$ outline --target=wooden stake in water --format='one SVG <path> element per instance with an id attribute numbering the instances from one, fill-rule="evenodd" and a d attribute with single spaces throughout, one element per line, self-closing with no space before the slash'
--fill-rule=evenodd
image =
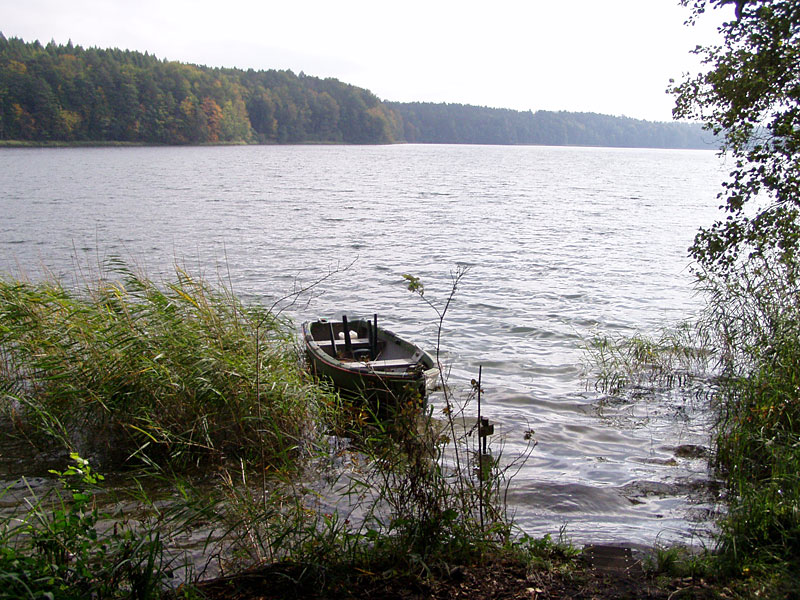
<path id="1" fill-rule="evenodd" d="M 479 513 L 481 530 L 483 533 L 484 527 L 483 492 L 483 460 L 482 444 L 483 440 L 482 435 L 481 398 L 482 365 L 479 365 L 479 374 L 477 388 L 477 401 L 478 435 L 478 467 L 479 489 Z"/>
<path id="2" fill-rule="evenodd" d="M 494 433 L 494 427 L 487 418 L 482 415 L 481 410 L 482 388 L 482 367 L 479 365 L 479 377 L 477 383 L 473 380 L 473 384 L 477 384 L 477 391 L 478 413 L 477 421 L 478 441 L 478 464 L 477 473 L 479 480 L 479 510 L 481 527 L 483 530 L 484 524 L 484 480 L 491 478 L 493 464 L 488 447 L 488 437 Z"/>

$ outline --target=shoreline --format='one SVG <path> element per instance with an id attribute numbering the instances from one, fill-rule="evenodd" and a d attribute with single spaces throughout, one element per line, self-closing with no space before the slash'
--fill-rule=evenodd
<path id="1" fill-rule="evenodd" d="M 322 141 L 292 142 L 285 143 L 277 142 L 252 142 L 242 141 L 228 142 L 182 143 L 171 144 L 167 143 L 115 141 L 60 141 L 0 140 L 0 149 L 39 148 L 185 148 L 212 147 L 249 146 L 283 147 L 302 146 L 356 146 L 401 146 L 408 145 L 431 146 L 472 146 L 505 147 L 580 148 L 601 148 L 617 150 L 659 151 L 661 150 L 694 152 L 699 151 L 709 151 L 717 153 L 718 149 L 712 146 L 704 147 L 632 146 L 622 146 L 566 144 L 528 144 L 524 143 L 508 144 L 493 144 L 446 142 L 416 142 L 398 141 L 386 143 L 364 144 L 357 144 L 344 142 Z"/>

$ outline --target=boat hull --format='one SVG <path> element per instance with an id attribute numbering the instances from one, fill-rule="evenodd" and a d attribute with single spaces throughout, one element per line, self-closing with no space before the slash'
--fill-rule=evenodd
<path id="1" fill-rule="evenodd" d="M 424 402 L 439 373 L 431 356 L 415 345 L 401 338 L 389 330 L 381 328 L 366 320 L 349 321 L 346 328 L 342 321 L 320 320 L 303 324 L 303 340 L 308 366 L 312 373 L 331 382 L 342 393 L 392 403 L 416 401 Z"/>

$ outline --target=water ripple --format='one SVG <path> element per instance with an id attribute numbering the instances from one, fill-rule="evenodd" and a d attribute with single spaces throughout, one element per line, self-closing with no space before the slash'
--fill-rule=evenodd
<path id="1" fill-rule="evenodd" d="M 375 147 L 257 147 L 4 150 L 0 155 L 0 271 L 36 276 L 44 268 L 71 281 L 77 264 L 88 270 L 113 253 L 147 267 L 154 279 L 170 275 L 175 263 L 211 274 L 221 269 L 244 298 L 271 302 L 336 270 L 352 266 L 316 286 L 311 296 L 288 313 L 298 321 L 319 315 L 379 315 L 394 330 L 432 348 L 436 339 L 436 315 L 403 285 L 402 273 L 418 275 L 425 284 L 425 298 L 440 304 L 450 292 L 450 274 L 457 264 L 472 267 L 451 304 L 445 323 L 443 357 L 452 366 L 451 381 L 457 393 L 465 393 L 482 364 L 485 390 L 484 410 L 496 424 L 496 442 L 508 457 L 526 450 L 530 429 L 538 445 L 512 486 L 509 499 L 520 523 L 532 533 L 551 533 L 564 523 L 574 540 L 652 542 L 687 539 L 696 536 L 698 508 L 692 501 L 691 481 L 705 479 L 701 460 L 678 456 L 668 448 L 708 445 L 708 427 L 701 410 L 674 396 L 639 398 L 616 405 L 587 388 L 582 376 L 582 340 L 596 330 L 620 335 L 652 330 L 690 315 L 699 302 L 691 293 L 686 254 L 697 227 L 715 218 L 719 177 L 713 152 L 685 151 L 526 147 L 404 146 Z"/>

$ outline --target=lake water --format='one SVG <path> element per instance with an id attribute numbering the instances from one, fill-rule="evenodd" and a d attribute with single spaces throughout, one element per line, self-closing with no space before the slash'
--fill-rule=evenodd
<path id="1" fill-rule="evenodd" d="M 525 433 L 532 429 L 538 444 L 511 484 L 509 502 L 518 524 L 533 536 L 558 532 L 562 525 L 573 542 L 693 543 L 702 541 L 711 504 L 703 491 L 708 478 L 705 461 L 675 451 L 679 445 L 709 445 L 709 422 L 701 402 L 676 394 L 653 394 L 614 399 L 595 391 L 584 375 L 583 341 L 595 331 L 614 335 L 652 332 L 692 315 L 701 302 L 693 295 L 686 251 L 698 227 L 716 218 L 721 173 L 714 152 L 591 148 L 396 145 L 373 147 L 330 146 L 59 149 L 0 149 L 0 273 L 38 278 L 46 270 L 68 282 L 77 281 L 114 255 L 145 269 L 152 278 L 169 277 L 177 263 L 214 281 L 218 274 L 246 300 L 270 305 L 299 288 L 318 281 L 311 293 L 286 311 L 297 321 L 318 316 L 379 314 L 382 324 L 432 349 L 436 339 L 436 315 L 403 285 L 404 272 L 420 277 L 431 301 L 444 300 L 450 289 L 450 273 L 459 265 L 470 266 L 447 317 L 442 345 L 455 389 L 465 388 L 483 367 L 484 411 L 496 425 L 493 445 L 510 458 L 526 449 Z"/>

